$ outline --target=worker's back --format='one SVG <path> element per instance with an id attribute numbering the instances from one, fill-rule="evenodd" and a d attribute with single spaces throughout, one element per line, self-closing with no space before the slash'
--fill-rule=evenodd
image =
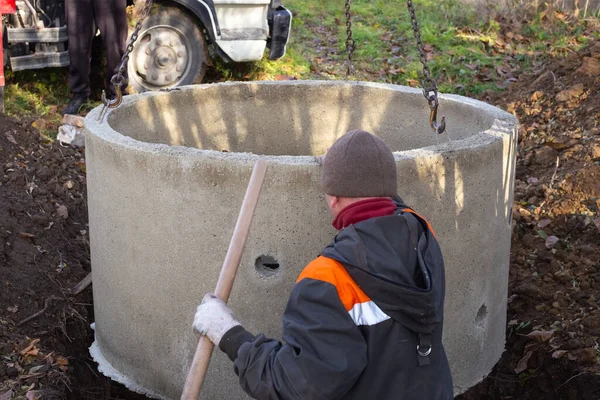
<path id="1" fill-rule="evenodd" d="M 394 215 L 372 218 L 345 228 L 323 252 L 318 262 L 324 268 L 326 264 L 340 276 L 336 285 L 343 287 L 342 297 L 349 297 L 348 292 L 353 290 L 356 303 L 345 305 L 367 343 L 368 363 L 354 385 L 342 398 L 347 399 L 452 399 L 452 380 L 442 341 L 443 309 L 445 287 L 443 258 L 433 232 L 422 218 L 411 213 L 409 209 L 400 207 Z"/>

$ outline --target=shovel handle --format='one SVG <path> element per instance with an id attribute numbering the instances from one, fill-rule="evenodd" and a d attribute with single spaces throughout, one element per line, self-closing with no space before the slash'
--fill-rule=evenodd
<path id="1" fill-rule="evenodd" d="M 230 243 L 219 277 L 215 292 L 216 296 L 227 303 L 231 292 L 237 271 L 243 252 L 266 172 L 268 163 L 264 160 L 259 160 L 255 163 Z M 197 346 L 195 354 L 187 376 L 182 395 L 180 400 L 198 400 L 208 368 L 214 345 L 206 336 L 201 336 Z"/>

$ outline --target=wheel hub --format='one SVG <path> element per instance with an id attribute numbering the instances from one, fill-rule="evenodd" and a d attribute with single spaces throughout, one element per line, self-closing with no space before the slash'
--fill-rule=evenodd
<path id="1" fill-rule="evenodd" d="M 178 31 L 171 27 L 165 26 L 157 26 L 151 28 L 144 33 L 134 51 L 133 59 L 135 72 L 149 84 L 158 87 L 168 87 L 176 85 L 181 78 L 189 63 L 189 53 L 186 45 L 187 41 Z"/>

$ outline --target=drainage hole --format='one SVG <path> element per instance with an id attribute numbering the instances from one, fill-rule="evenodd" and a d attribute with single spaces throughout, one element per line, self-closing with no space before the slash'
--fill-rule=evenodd
<path id="1" fill-rule="evenodd" d="M 272 256 L 268 255 L 261 255 L 255 259 L 255 268 L 258 273 L 264 276 L 272 276 L 278 273 L 280 265 L 276 259 Z"/>
<path id="2" fill-rule="evenodd" d="M 484 328 L 487 320 L 487 314 L 488 314 L 486 305 L 484 303 L 479 309 L 476 316 L 475 321 L 475 325 L 480 328 Z"/>

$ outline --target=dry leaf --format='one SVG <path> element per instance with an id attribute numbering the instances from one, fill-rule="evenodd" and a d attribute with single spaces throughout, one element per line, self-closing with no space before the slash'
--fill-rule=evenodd
<path id="1" fill-rule="evenodd" d="M 32 239 L 36 237 L 35 235 L 30 233 L 25 232 L 21 232 L 20 231 L 19 236 L 23 238 L 27 238 Z"/>
<path id="2" fill-rule="evenodd" d="M 281 75 L 275 75 L 274 78 L 275 81 L 283 81 L 292 80 L 296 80 L 296 77 L 292 76 L 286 75 L 279 74 Z"/>
<path id="3" fill-rule="evenodd" d="M 528 351 L 524 357 L 519 360 L 518 364 L 514 371 L 515 371 L 516 375 L 521 373 L 527 369 L 528 360 L 529 360 L 533 353 L 532 350 Z"/>
<path id="4" fill-rule="evenodd" d="M 69 215 L 68 209 L 66 206 L 62 205 L 61 205 L 57 207 L 57 211 L 56 212 L 58 216 L 62 218 L 67 219 Z"/>
<path id="5" fill-rule="evenodd" d="M 568 89 L 563 90 L 556 95 L 555 99 L 560 102 L 564 102 L 570 100 L 571 98 L 575 98 L 581 96 L 584 92 L 584 88 L 583 84 L 580 83 L 575 85 Z"/>
<path id="6" fill-rule="evenodd" d="M 546 248 L 551 249 L 555 247 L 555 246 L 559 241 L 559 239 L 555 236 L 550 236 L 546 238 L 545 244 Z"/>
<path id="7" fill-rule="evenodd" d="M 39 343 L 40 341 L 40 339 L 33 339 L 28 346 L 20 352 L 21 355 L 25 355 L 35 347 L 35 345 Z"/>
<path id="8" fill-rule="evenodd" d="M 547 142 L 546 144 L 556 150 L 563 150 L 568 148 L 571 147 L 568 143 L 552 142 Z"/>
<path id="9" fill-rule="evenodd" d="M 45 120 L 41 118 L 36 120 L 31 124 L 31 125 L 39 131 L 44 130 L 47 124 Z"/>
<path id="10" fill-rule="evenodd" d="M 8 141 L 16 145 L 18 144 L 13 135 L 7 131 L 6 133 L 5 131 L 5 135 Z"/>
<path id="11" fill-rule="evenodd" d="M 16 313 L 18 310 L 18 305 L 13 306 L 15 307 L 7 307 L 7 309 L 9 312 Z"/>
<path id="12" fill-rule="evenodd" d="M 39 353 L 39 349 L 34 347 L 34 348 L 25 353 L 24 356 L 32 356 L 37 357 Z"/>
<path id="13" fill-rule="evenodd" d="M 39 390 L 31 390 L 26 393 L 26 399 L 29 400 L 38 400 L 43 398 L 43 391 Z"/>
<path id="14" fill-rule="evenodd" d="M 530 332 L 527 336 L 528 338 L 533 339 L 534 339 L 539 342 L 544 342 L 550 339 L 552 336 L 554 332 L 552 331 L 541 331 L 538 330 Z"/>
<path id="15" fill-rule="evenodd" d="M 552 358 L 554 359 L 558 359 L 562 357 L 569 352 L 565 350 L 557 350 L 552 353 Z"/>
<path id="16" fill-rule="evenodd" d="M 552 221 L 549 219 L 544 219 L 539 221 L 537 226 L 542 229 L 549 225 Z"/>
<path id="17" fill-rule="evenodd" d="M 0 395 L 0 400 L 11 400 L 13 396 L 13 392 L 10 388 L 8 391 L 1 394 Z"/>
<path id="18" fill-rule="evenodd" d="M 589 57 L 584 57 L 582 65 L 576 72 L 590 76 L 600 76 L 600 59 Z"/>
<path id="19" fill-rule="evenodd" d="M 63 356 L 56 356 L 55 360 L 58 365 L 63 366 L 67 366 L 69 363 L 67 359 Z"/>

